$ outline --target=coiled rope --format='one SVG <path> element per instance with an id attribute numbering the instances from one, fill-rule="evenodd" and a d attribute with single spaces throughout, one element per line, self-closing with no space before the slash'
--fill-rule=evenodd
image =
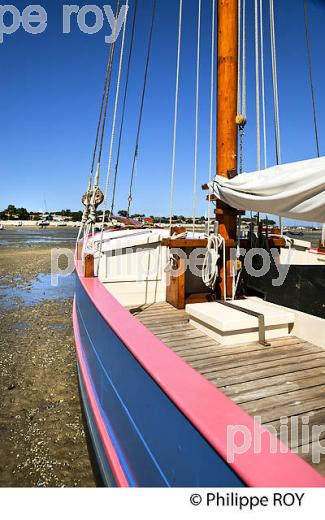
<path id="1" fill-rule="evenodd" d="M 202 279 L 205 285 L 213 290 L 215 288 L 219 275 L 218 262 L 220 257 L 219 250 L 222 247 L 222 255 L 223 269 L 226 274 L 226 251 L 225 240 L 220 234 L 216 235 L 213 234 L 208 237 L 207 249 L 203 263 L 202 270 Z M 224 277 L 224 299 L 226 299 L 226 277 Z"/>

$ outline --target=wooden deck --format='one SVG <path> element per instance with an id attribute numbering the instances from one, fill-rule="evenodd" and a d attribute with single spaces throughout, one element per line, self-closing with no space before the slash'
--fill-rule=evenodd
<path id="1" fill-rule="evenodd" d="M 316 346 L 292 336 L 273 340 L 270 347 L 264 347 L 257 343 L 237 346 L 223 346 L 189 324 L 189 319 L 184 311 L 180 311 L 165 303 L 160 303 L 129 310 L 147 327 L 169 347 L 213 384 L 252 416 L 261 417 L 262 424 L 267 427 L 273 427 L 279 432 L 281 416 L 296 417 L 299 425 L 297 437 L 289 435 L 289 446 L 297 452 L 320 473 L 325 476 L 325 455 L 321 455 L 320 463 L 312 463 L 312 447 L 319 434 L 314 430 L 313 438 L 309 427 L 310 438 L 302 435 L 302 416 L 308 416 L 309 426 L 318 425 L 325 425 L 325 349 Z M 320 437 L 325 450 L 325 427 Z"/>

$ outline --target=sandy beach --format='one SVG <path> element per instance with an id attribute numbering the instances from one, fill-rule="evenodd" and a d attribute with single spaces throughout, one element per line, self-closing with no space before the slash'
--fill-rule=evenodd
<path id="1" fill-rule="evenodd" d="M 13 487 L 23 486 L 32 487 L 93 486 L 94 483 L 81 416 L 77 381 L 75 353 L 71 317 L 73 286 L 73 274 L 56 288 L 49 286 L 50 252 L 52 247 L 74 248 L 76 230 L 33 231 L 29 230 L 20 231 L 9 229 L 0 234 L 1 255 L 0 260 L 0 370 L 1 387 L 0 424 L 0 486 Z"/>

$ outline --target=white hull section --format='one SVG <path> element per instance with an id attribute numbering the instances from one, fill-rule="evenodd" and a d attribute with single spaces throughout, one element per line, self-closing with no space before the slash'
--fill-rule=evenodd
<path id="1" fill-rule="evenodd" d="M 168 259 L 168 248 L 161 245 L 162 239 L 169 237 L 169 230 L 151 229 L 138 229 L 134 230 L 127 230 L 104 232 L 101 259 L 99 263 L 99 253 L 95 254 L 95 273 L 99 267 L 98 274 L 108 291 L 124 306 L 134 306 L 166 301 L 166 287 L 167 283 L 165 269 Z M 95 248 L 99 248 L 99 238 L 95 237 Z"/>
<path id="2" fill-rule="evenodd" d="M 95 250 L 95 270 L 107 290 L 124 306 L 133 308 L 166 301 L 166 291 L 168 280 L 167 267 L 169 260 L 169 249 L 162 245 L 162 240 L 169 237 L 169 229 L 121 229 L 116 231 L 105 231 L 100 253 L 100 234 L 94 236 L 94 245 L 90 240 L 88 246 Z M 190 324 L 223 345 L 247 344 L 259 340 L 258 318 L 224 306 L 216 302 L 209 302 L 187 305 L 186 310 L 190 318 Z M 254 297 L 234 302 L 235 304 L 265 315 L 265 339 L 268 340 L 293 335 L 321 347 L 325 346 L 325 320 L 320 318 L 273 304 Z M 300 265 L 324 265 L 325 255 L 311 249 L 309 242 L 294 239 L 289 247 L 281 248 L 280 258 L 281 264 Z M 198 233 L 197 237 L 203 238 Z"/>

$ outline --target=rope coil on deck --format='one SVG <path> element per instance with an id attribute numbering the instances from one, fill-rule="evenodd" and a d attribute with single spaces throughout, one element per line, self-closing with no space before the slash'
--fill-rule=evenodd
<path id="1" fill-rule="evenodd" d="M 209 288 L 214 289 L 219 276 L 218 262 L 220 258 L 219 249 L 223 247 L 223 266 L 224 272 L 226 267 L 225 246 L 225 241 L 223 237 L 219 234 L 217 235 L 211 235 L 208 237 L 207 250 L 204 260 L 202 268 L 202 279 L 205 285 Z"/>

